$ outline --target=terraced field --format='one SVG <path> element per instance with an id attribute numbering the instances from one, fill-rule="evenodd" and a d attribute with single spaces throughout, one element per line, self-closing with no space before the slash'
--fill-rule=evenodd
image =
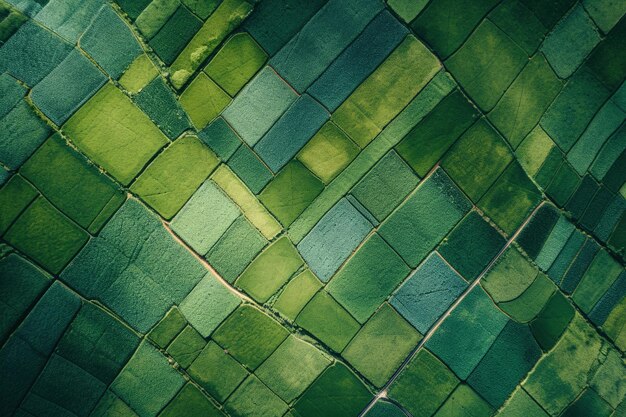
<path id="1" fill-rule="evenodd" d="M 0 415 L 22 417 L 488 417 L 626 417 L 626 3 L 611 0 L 0 0 Z"/>

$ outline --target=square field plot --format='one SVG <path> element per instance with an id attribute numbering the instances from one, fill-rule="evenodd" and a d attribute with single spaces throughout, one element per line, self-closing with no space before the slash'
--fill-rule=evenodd
<path id="1" fill-rule="evenodd" d="M 165 136 L 144 113 L 140 110 L 119 90 L 114 85 L 109 83 L 103 87 L 63 125 L 63 130 L 78 147 L 83 152 L 95 162 L 100 165 L 124 185 L 128 185 L 158 150 L 169 142 Z"/>

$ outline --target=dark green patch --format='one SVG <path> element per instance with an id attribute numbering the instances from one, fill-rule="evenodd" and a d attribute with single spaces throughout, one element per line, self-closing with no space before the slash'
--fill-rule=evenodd
<path id="1" fill-rule="evenodd" d="M 574 308 L 560 292 L 556 292 L 538 315 L 530 324 L 532 332 L 535 338 L 544 351 L 551 349 L 565 330 L 565 329 L 574 316 Z"/>
<path id="2" fill-rule="evenodd" d="M 408 133 L 396 147 L 397 152 L 402 156 L 418 175 L 422 177 L 435 165 L 463 132 L 472 125 L 479 116 L 478 112 L 467 100 L 459 90 L 455 90 L 441 101 L 429 114 Z"/>
<path id="3" fill-rule="evenodd" d="M 458 271 L 461 276 L 470 281 L 474 279 L 485 269 L 488 264 L 498 253 L 500 249 L 504 246 L 505 240 L 482 216 L 475 211 L 471 211 L 452 231 L 441 244 L 438 250 L 443 257 Z"/>
<path id="4" fill-rule="evenodd" d="M 356 417 L 359 413 L 371 400 L 372 396 L 368 389 L 361 382 L 346 366 L 340 363 L 336 363 L 325 371 L 320 378 L 315 381 L 295 404 L 293 410 L 297 417 Z"/>

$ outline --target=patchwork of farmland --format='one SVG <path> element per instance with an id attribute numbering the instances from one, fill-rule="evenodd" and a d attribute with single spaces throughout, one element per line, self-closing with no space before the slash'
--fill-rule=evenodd
<path id="1" fill-rule="evenodd" d="M 626 2 L 609 0 L 0 0 L 0 416 L 26 417 L 624 417 L 626 411 Z"/>

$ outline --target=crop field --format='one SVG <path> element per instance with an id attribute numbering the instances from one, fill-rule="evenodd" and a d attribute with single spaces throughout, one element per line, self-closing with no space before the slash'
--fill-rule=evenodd
<path id="1" fill-rule="evenodd" d="M 626 0 L 0 0 L 0 417 L 626 417 Z"/>

